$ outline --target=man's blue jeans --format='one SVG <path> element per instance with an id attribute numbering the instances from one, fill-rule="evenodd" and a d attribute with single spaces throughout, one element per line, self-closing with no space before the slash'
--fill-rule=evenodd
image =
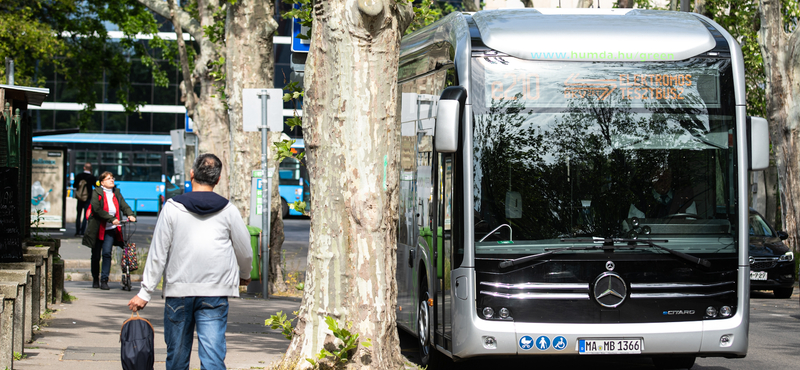
<path id="1" fill-rule="evenodd" d="M 202 370 L 222 370 L 226 369 L 224 362 L 227 352 L 225 334 L 227 328 L 228 302 L 227 297 L 183 297 L 179 298 L 167 297 L 165 305 L 164 334 L 167 350 L 166 368 L 170 370 L 188 370 L 190 365 L 190 359 L 193 341 L 193 333 L 196 326 L 199 345 L 198 350 Z"/>

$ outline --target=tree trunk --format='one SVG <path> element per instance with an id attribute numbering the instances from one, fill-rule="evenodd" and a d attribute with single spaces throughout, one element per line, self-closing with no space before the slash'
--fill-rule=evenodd
<path id="1" fill-rule="evenodd" d="M 271 145 L 269 155 L 268 166 L 275 169 L 272 182 L 271 203 L 270 239 L 269 244 L 270 264 L 268 277 L 269 287 L 271 292 L 284 292 L 288 289 L 293 289 L 286 286 L 284 278 L 282 245 L 285 238 L 282 211 L 282 204 L 279 189 L 278 162 L 275 161 L 276 155 L 275 147 Z M 280 140 L 282 132 L 269 132 L 269 142 L 272 143 Z"/>
<path id="2" fill-rule="evenodd" d="M 532 0 L 521 0 L 524 7 L 529 8 L 534 8 L 534 1 Z"/>
<path id="3" fill-rule="evenodd" d="M 350 367 L 371 369 L 396 369 L 402 366 L 395 316 L 397 286 L 395 281 L 397 208 L 398 196 L 399 127 L 396 122 L 397 75 L 400 39 L 413 14 L 410 5 L 404 1 L 386 0 L 372 1 L 333 0 L 315 2 L 312 38 L 305 76 L 304 132 L 309 176 L 313 185 L 310 240 L 304 295 L 295 330 L 286 358 L 297 360 L 296 368 L 310 368 L 304 358 L 312 358 L 333 339 L 324 321 L 328 315 L 342 326 L 352 322 L 351 331 L 360 335 L 359 341 L 371 339 L 372 347 L 357 346 L 350 358 Z"/>
<path id="4" fill-rule="evenodd" d="M 226 39 L 226 88 L 232 143 L 231 160 L 229 164 L 231 169 L 230 200 L 240 211 L 243 218 L 249 218 L 250 186 L 251 171 L 261 168 L 261 132 L 243 132 L 242 89 L 249 88 L 274 88 L 273 34 L 278 25 L 273 18 L 274 11 L 272 2 L 260 0 L 241 0 L 227 5 L 227 17 L 225 33 Z"/>
<path id="5" fill-rule="evenodd" d="M 619 0 L 618 3 L 618 8 L 633 8 L 634 4 L 635 4 L 633 0 Z"/>
<path id="6" fill-rule="evenodd" d="M 273 34 L 278 25 L 273 18 L 274 12 L 273 2 L 260 0 L 242 0 L 227 4 L 226 39 L 226 92 L 229 109 L 230 130 L 232 140 L 230 169 L 230 201 L 238 207 L 244 219 L 248 219 L 250 212 L 250 180 L 252 171 L 261 168 L 261 143 L 262 137 L 260 132 L 243 132 L 243 119 L 242 90 L 246 88 L 274 88 Z M 281 268 L 282 245 L 284 238 L 280 196 L 278 191 L 279 179 L 275 171 L 271 193 L 270 247 L 270 267 L 268 279 L 272 291 L 286 291 Z M 270 132 L 268 140 L 269 158 L 275 158 L 274 141 L 280 141 L 281 132 Z M 275 162 L 268 159 L 268 168 L 275 168 Z"/>
<path id="7" fill-rule="evenodd" d="M 215 153 L 225 165 L 230 163 L 230 134 L 226 107 L 219 95 L 214 77 L 210 73 L 209 64 L 219 57 L 219 47 L 208 39 L 204 32 L 203 27 L 213 25 L 215 21 L 213 14 L 220 6 L 219 0 L 196 0 L 199 19 L 194 19 L 186 12 L 178 8 L 174 11 L 175 17 L 171 16 L 170 4 L 160 0 L 137 0 L 141 3 L 159 15 L 172 20 L 177 33 L 179 29 L 184 30 L 191 34 L 199 48 L 191 74 L 191 78 L 184 77 L 185 82 L 181 84 L 182 100 L 187 108 L 187 112 L 194 122 L 194 129 L 199 141 L 199 153 Z M 223 166 L 222 175 L 215 191 L 229 198 L 229 173 L 230 169 Z M 184 52 L 180 54 L 181 71 L 190 70 L 188 55 Z M 199 94 L 194 95 L 195 88 L 199 83 L 200 89 Z"/>
<path id="8" fill-rule="evenodd" d="M 462 5 L 465 11 L 470 12 L 476 12 L 481 10 L 479 5 L 477 4 L 475 0 L 462 0 Z M 533 0 L 529 0 L 527 1 L 531 1 Z"/>
<path id="9" fill-rule="evenodd" d="M 766 75 L 766 109 L 771 138 L 775 152 L 781 192 L 781 206 L 784 230 L 790 235 L 786 244 L 791 245 L 796 254 L 800 237 L 798 233 L 798 222 L 800 222 L 800 184 L 797 179 L 800 174 L 800 130 L 798 126 L 800 122 L 800 66 L 800 31 L 795 30 L 792 34 L 785 33 L 782 12 L 782 5 L 780 1 L 759 0 L 760 17 L 759 44 L 761 49 Z"/>
<path id="10" fill-rule="evenodd" d="M 593 4 L 594 0 L 579 0 L 576 6 L 576 8 L 589 8 L 593 6 Z"/>

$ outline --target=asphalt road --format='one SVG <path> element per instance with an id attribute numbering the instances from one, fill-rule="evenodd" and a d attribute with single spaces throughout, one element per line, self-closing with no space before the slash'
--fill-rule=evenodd
<path id="1" fill-rule="evenodd" d="M 747 369 L 770 370 L 782 370 L 800 367 L 800 295 L 796 287 L 794 294 L 790 299 L 774 299 L 771 292 L 752 292 L 749 349 L 747 357 L 742 359 L 706 358 L 698 358 L 692 369 L 711 370 L 743 370 Z M 462 362 L 451 365 L 456 369 L 481 369 L 502 367 L 517 368 L 530 368 L 533 360 L 539 368 L 589 368 L 593 370 L 644 369 L 655 369 L 649 358 L 635 357 L 592 357 L 527 357 L 519 359 L 487 359 Z M 288 218 L 284 222 L 285 241 L 283 246 L 286 271 L 305 271 L 308 246 L 310 221 L 306 218 Z M 141 216 L 139 220 L 134 238 L 138 245 L 148 246 L 156 216 Z M 400 330 L 402 354 L 412 363 L 417 363 L 419 358 L 417 351 L 416 339 Z M 66 234 L 71 236 L 75 231 L 68 228 Z M 84 255 L 89 252 L 81 249 L 77 251 Z"/>

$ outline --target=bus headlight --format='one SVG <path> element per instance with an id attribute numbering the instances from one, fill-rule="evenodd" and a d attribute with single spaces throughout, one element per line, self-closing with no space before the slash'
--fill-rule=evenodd
<path id="1" fill-rule="evenodd" d="M 794 256 L 793 252 L 789 251 L 783 255 L 779 257 L 779 261 L 792 261 L 794 260 Z"/>
<path id="2" fill-rule="evenodd" d="M 732 311 L 731 307 L 727 306 L 722 306 L 720 310 L 720 315 L 723 317 L 730 317 L 732 313 Z"/>
<path id="3" fill-rule="evenodd" d="M 485 307 L 482 312 L 485 318 L 488 319 L 492 318 L 494 314 L 494 310 L 490 307 Z"/>
<path id="4" fill-rule="evenodd" d="M 706 315 L 709 317 L 717 317 L 718 312 L 716 308 L 712 306 L 709 306 L 706 310 Z"/>
<path id="5" fill-rule="evenodd" d="M 499 314 L 500 318 L 505 319 L 507 319 L 510 315 L 510 311 L 506 308 L 505 307 L 500 309 Z"/>

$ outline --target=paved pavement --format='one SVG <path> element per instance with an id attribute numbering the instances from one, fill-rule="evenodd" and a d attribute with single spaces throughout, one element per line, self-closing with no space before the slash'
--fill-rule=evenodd
<path id="1" fill-rule="evenodd" d="M 36 331 L 33 342 L 25 345 L 25 358 L 14 363 L 14 369 L 44 369 L 85 370 L 120 369 L 120 349 L 119 336 L 122 323 L 132 315 L 126 304 L 140 287 L 136 276 L 132 276 L 134 281 L 131 293 L 120 289 L 118 272 L 110 277 L 111 290 L 105 291 L 91 288 L 91 276 L 89 266 L 90 250 L 81 245 L 81 238 L 74 236 L 74 225 L 68 224 L 64 233 L 52 232 L 52 237 L 61 239 L 60 255 L 65 261 L 65 272 L 70 281 L 65 281 L 65 291 L 77 299 L 57 306 L 44 326 Z M 271 315 L 279 311 L 289 314 L 299 309 L 300 298 L 272 298 L 264 301 L 251 294 L 243 293 L 240 298 L 230 299 L 228 326 L 226 337 L 228 350 L 226 364 L 229 369 L 242 369 L 265 368 L 282 357 L 289 343 L 278 331 L 264 326 L 264 321 Z M 166 345 L 163 340 L 164 301 L 157 291 L 153 299 L 140 314 L 154 325 L 155 333 L 155 369 L 165 369 Z M 140 216 L 136 224 L 137 230 L 131 239 L 139 246 L 141 252 L 146 252 L 156 220 L 156 216 Z M 200 369 L 195 339 L 190 369 Z"/>
<path id="2" fill-rule="evenodd" d="M 126 304 L 140 287 L 134 282 L 134 291 L 128 292 L 117 288 L 107 291 L 91 288 L 91 282 L 77 282 L 67 281 L 64 289 L 75 297 L 75 301 L 58 305 L 45 326 L 36 332 L 32 343 L 24 345 L 26 358 L 14 362 L 14 369 L 42 369 L 87 370 L 120 368 L 120 353 L 119 334 L 122 323 L 132 315 Z M 279 332 L 264 326 L 265 319 L 279 310 L 288 313 L 298 310 L 300 303 L 299 299 L 274 298 L 267 300 L 243 297 L 230 299 L 227 338 L 228 351 L 226 364 L 229 369 L 242 369 L 263 368 L 280 359 L 290 343 Z M 157 295 L 140 314 L 154 325 L 155 333 L 155 369 L 165 369 L 166 346 L 163 340 L 163 322 L 164 300 Z M 200 364 L 197 354 L 197 345 L 195 340 L 190 368 L 199 370 Z"/>

